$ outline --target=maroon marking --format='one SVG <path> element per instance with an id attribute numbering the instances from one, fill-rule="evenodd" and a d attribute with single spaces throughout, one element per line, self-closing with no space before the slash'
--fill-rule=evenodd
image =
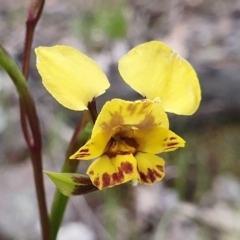
<path id="1" fill-rule="evenodd" d="M 167 141 L 168 138 L 166 138 L 162 141 Z"/>
<path id="2" fill-rule="evenodd" d="M 175 142 L 173 143 L 168 143 L 167 146 L 169 147 L 174 146 L 178 144 L 179 143 Z"/>
<path id="3" fill-rule="evenodd" d="M 89 152 L 89 149 L 84 149 L 80 150 L 81 153 L 85 152 L 85 153 Z"/>
<path id="4" fill-rule="evenodd" d="M 148 170 L 147 175 L 150 180 L 150 182 L 154 183 L 156 180 L 158 176 L 159 179 L 162 175 L 157 172 L 157 171 L 153 169 L 149 169 L 148 167 Z"/>
<path id="5" fill-rule="evenodd" d="M 145 119 L 140 122 L 140 123 L 133 125 L 134 126 L 140 129 L 152 128 L 157 126 L 160 124 L 155 122 L 155 118 L 149 113 L 147 115 L 146 113 Z"/>
<path id="6" fill-rule="evenodd" d="M 164 167 L 160 165 L 156 165 L 157 168 L 162 172 L 164 172 Z"/>
<path id="7" fill-rule="evenodd" d="M 104 173 L 102 176 L 102 183 L 103 181 L 102 187 L 105 188 L 109 186 L 110 186 L 111 182 L 111 179 L 109 174 L 108 173 Z"/>
<path id="8" fill-rule="evenodd" d="M 92 169 L 89 173 L 89 175 L 94 175 L 94 171 Z"/>
<path id="9" fill-rule="evenodd" d="M 111 151 L 103 153 L 106 154 L 109 158 L 113 158 L 117 156 L 118 155 L 129 155 L 132 153 L 130 152 L 126 152 L 118 150 L 119 151 L 113 152 L 109 152 Z"/>
<path id="10" fill-rule="evenodd" d="M 104 173 L 102 176 L 102 188 L 110 187 L 123 182 L 124 178 L 124 174 L 131 174 L 133 171 L 133 167 L 131 163 L 127 162 L 122 162 L 120 166 L 119 168 L 118 166 L 118 172 L 116 172 L 112 174 Z M 95 182 L 94 183 L 96 186 Z"/>
<path id="11" fill-rule="evenodd" d="M 139 174 L 142 182 L 149 183 L 154 183 L 157 179 L 158 178 L 162 178 L 162 174 L 158 172 L 154 169 L 152 169 L 148 168 L 147 173 L 145 174 L 139 171 Z M 159 168 L 158 165 L 157 168 Z"/>
<path id="12" fill-rule="evenodd" d="M 143 182 L 148 183 L 148 182 L 147 178 L 145 174 L 141 172 L 139 172 L 140 178 L 142 181 Z"/>
<path id="13" fill-rule="evenodd" d="M 122 162 L 119 170 L 122 171 L 123 171 L 123 173 L 127 174 L 131 174 L 133 171 L 133 165 L 131 163 L 127 162 Z"/>
<path id="14" fill-rule="evenodd" d="M 139 145 L 134 138 L 125 137 L 121 137 L 122 140 L 125 141 L 125 142 L 127 145 L 132 147 L 136 149 L 140 146 Z"/>
<path id="15" fill-rule="evenodd" d="M 178 138 L 174 137 L 170 137 L 170 140 L 176 140 Z"/>
<path id="16" fill-rule="evenodd" d="M 124 177 L 123 173 L 124 172 L 120 171 L 116 173 L 113 173 L 112 176 L 112 181 L 113 179 L 112 185 L 115 185 L 117 183 L 121 183 L 123 181 Z"/>
<path id="17" fill-rule="evenodd" d="M 96 179 L 95 177 L 93 184 L 97 187 L 101 186 L 100 185 L 99 177 L 97 177 Z"/>
<path id="18" fill-rule="evenodd" d="M 88 153 L 84 154 L 76 154 L 75 158 L 76 157 L 80 157 L 79 158 L 87 156 L 90 156 L 92 154 L 86 154 Z"/>

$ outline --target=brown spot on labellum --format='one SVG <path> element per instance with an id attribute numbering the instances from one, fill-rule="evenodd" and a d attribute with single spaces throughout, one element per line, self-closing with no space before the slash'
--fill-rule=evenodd
<path id="1" fill-rule="evenodd" d="M 127 162 L 122 162 L 119 170 L 122 170 L 125 174 L 129 174 L 133 173 L 133 165 L 131 163 Z"/>
<path id="2" fill-rule="evenodd" d="M 156 165 L 157 168 L 162 172 L 164 172 L 164 167 L 160 165 Z"/>
<path id="3" fill-rule="evenodd" d="M 140 178 L 142 182 L 147 183 L 148 183 L 147 178 L 145 174 L 141 172 L 139 172 Z"/>
<path id="4" fill-rule="evenodd" d="M 116 173 L 113 173 L 112 176 L 112 181 L 113 179 L 112 185 L 116 185 L 117 183 L 121 183 L 123 181 L 124 177 L 123 173 L 124 172 L 120 171 Z"/>
<path id="5" fill-rule="evenodd" d="M 94 171 L 92 169 L 89 173 L 89 175 L 94 175 Z"/>
<path id="6" fill-rule="evenodd" d="M 102 176 L 102 187 L 105 188 L 109 186 L 110 186 L 111 180 L 110 175 L 108 173 L 104 173 Z"/>
<path id="7" fill-rule="evenodd" d="M 178 138 L 174 137 L 170 137 L 170 140 L 176 140 Z"/>
<path id="8" fill-rule="evenodd" d="M 118 172 L 114 172 L 113 174 L 110 174 L 106 172 L 102 175 L 102 188 L 105 188 L 120 184 L 121 183 L 122 183 L 124 179 L 124 175 L 130 174 L 133 173 L 133 165 L 131 163 L 127 162 L 122 162 L 120 166 L 118 168 Z M 95 182 L 94 183 L 96 186 Z M 99 184 L 100 186 L 100 183 Z"/>
<path id="9" fill-rule="evenodd" d="M 159 172 L 154 169 L 152 169 L 148 168 L 147 172 L 145 175 L 144 173 L 139 171 L 140 178 L 142 182 L 149 184 L 153 183 L 158 179 L 160 180 L 161 179 L 163 175 L 162 174 L 163 170 L 162 168 L 160 169 L 159 167 L 163 167 L 158 165 L 156 167 L 162 172 Z"/>
<path id="10" fill-rule="evenodd" d="M 100 184 L 100 182 L 99 177 L 98 177 L 94 179 L 93 184 L 97 187 L 99 188 Z"/>
<path id="11" fill-rule="evenodd" d="M 136 149 L 140 146 L 139 145 L 134 138 L 125 137 L 121 137 L 121 138 L 127 145 Z"/>

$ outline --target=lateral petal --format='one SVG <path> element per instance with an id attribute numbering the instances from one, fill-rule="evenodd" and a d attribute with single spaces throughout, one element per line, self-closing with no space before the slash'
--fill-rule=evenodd
<path id="1" fill-rule="evenodd" d="M 164 108 L 168 112 L 185 115 L 191 115 L 198 109 L 201 98 L 201 93 L 198 79 L 196 73 L 190 64 L 182 58 L 168 46 L 162 42 L 156 41 L 152 41 L 140 45 L 134 48 L 121 58 L 119 62 L 119 71 L 124 81 L 132 87 L 136 91 L 147 98 L 152 100 L 157 97 L 159 97 Z"/>
<path id="2" fill-rule="evenodd" d="M 172 151 L 178 148 L 179 147 L 184 147 L 185 143 L 185 141 L 180 137 L 171 131 L 167 129 L 160 127 L 156 128 L 148 129 L 140 129 L 136 131 L 135 130 L 134 138 L 136 141 L 138 145 L 138 151 L 143 152 L 145 152 L 155 154 L 160 153 L 164 151 Z"/>
<path id="3" fill-rule="evenodd" d="M 42 78 L 44 86 L 55 99 L 61 104 L 67 108 L 74 110 L 82 110 L 87 109 L 88 102 L 91 102 L 93 98 L 103 94 L 110 85 L 106 76 L 97 64 L 91 59 L 76 49 L 66 46 L 61 46 L 57 45 L 52 47 L 39 47 L 34 50 L 37 56 L 37 68 Z"/>
<path id="4" fill-rule="evenodd" d="M 99 132 L 94 136 L 92 136 L 90 140 L 83 146 L 74 154 L 70 157 L 70 159 L 85 160 L 90 160 L 98 157 L 102 155 L 105 151 L 107 145 L 112 135 L 112 131 L 103 131 Z"/>

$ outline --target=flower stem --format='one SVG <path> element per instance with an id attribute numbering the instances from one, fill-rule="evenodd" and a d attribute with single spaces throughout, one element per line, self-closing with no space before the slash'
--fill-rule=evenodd
<path id="1" fill-rule="evenodd" d="M 25 79 L 22 73 L 15 62 L 0 45 L 0 64 L 2 67 L 8 74 L 12 80 L 16 88 L 21 101 L 24 108 L 25 115 L 25 119 L 29 125 L 32 135 L 32 141 L 27 142 L 31 157 L 33 166 L 35 183 L 40 214 L 40 218 L 42 230 L 42 236 L 44 240 L 50 240 L 50 228 L 45 198 L 42 170 L 41 151 L 41 136 L 38 119 L 35 107 L 34 102 L 30 93 Z"/>
<path id="2" fill-rule="evenodd" d="M 42 232 L 42 238 L 44 239 L 50 240 L 50 234 L 51 232 L 46 203 L 45 193 L 43 181 L 42 166 L 42 144 L 41 133 L 38 118 L 33 100 L 32 101 L 32 106 L 33 116 L 29 116 L 26 107 L 26 103 L 20 96 L 19 106 L 20 104 L 20 114 L 21 124 L 23 132 L 25 139 L 30 151 L 30 156 L 32 161 L 33 167 L 34 177 L 38 202 Z M 22 66 L 22 72 L 24 76 L 26 81 L 28 80 L 31 51 L 34 33 L 37 24 L 41 15 L 45 0 L 31 0 L 31 2 L 28 10 L 28 14 L 26 22 L 26 29 L 24 49 L 23 53 Z M 31 131 L 31 135 L 29 132 L 29 126 Z"/>
<path id="3" fill-rule="evenodd" d="M 45 1 L 46 0 L 31 0 L 30 5 L 28 10 L 28 14 L 26 22 L 26 30 L 24 48 L 23 52 L 22 65 L 22 72 L 24 76 L 26 81 L 28 80 L 31 51 L 34 33 L 37 24 L 41 16 Z M 34 138 L 36 142 L 34 143 L 30 135 L 28 125 L 29 124 L 27 118 L 25 110 L 24 104 L 20 98 L 19 105 L 20 103 L 20 115 L 22 130 L 26 141 L 29 148 L 33 146 L 33 144 L 37 145 L 38 146 L 39 145 L 41 150 L 41 134 L 39 130 L 39 132 L 40 136 L 36 138 L 32 137 Z M 41 152 L 40 154 L 40 159 L 42 163 L 41 156 Z"/>
<path id="4" fill-rule="evenodd" d="M 91 129 L 88 128 L 87 125 L 90 121 L 89 117 L 89 113 L 88 111 L 84 111 L 82 116 L 74 132 L 66 153 L 66 157 L 61 172 L 68 172 L 72 173 L 76 172 L 78 166 L 80 162 L 79 160 L 69 160 L 69 157 L 89 139 L 91 133 Z M 55 240 L 60 226 L 62 221 L 69 197 L 67 197 L 63 195 L 57 190 L 56 190 L 51 210 L 50 219 L 52 238 L 50 239 Z"/>
<path id="5" fill-rule="evenodd" d="M 97 118 L 98 114 L 96 106 L 96 100 L 95 98 L 90 102 L 88 103 L 88 107 L 91 118 L 93 123 L 95 123 Z"/>

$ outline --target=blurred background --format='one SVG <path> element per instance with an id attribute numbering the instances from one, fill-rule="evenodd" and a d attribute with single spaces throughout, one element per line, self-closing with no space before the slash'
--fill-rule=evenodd
<path id="1" fill-rule="evenodd" d="M 140 185 L 133 187 L 129 184 L 76 197 L 70 199 L 59 235 L 57 240 L 211 240 L 240 240 L 240 234 L 240 40 L 240 0 L 147 0 L 130 0 L 126 1 L 116 0 L 73 0 L 69 1 L 59 0 L 47 0 L 42 17 L 36 30 L 33 47 L 61 44 L 73 46 L 91 57 L 101 66 L 111 82 L 111 89 L 98 99 L 98 109 L 107 100 L 117 96 L 126 99 L 136 99 L 140 97 L 126 86 L 119 75 L 117 68 L 118 59 L 134 46 L 153 39 L 163 41 L 170 45 L 192 64 L 197 71 L 202 89 L 202 103 L 197 113 L 189 117 L 170 115 L 171 129 L 184 138 L 187 143 L 185 148 L 162 155 L 166 161 L 166 176 L 164 180 L 151 186 Z M 18 99 L 15 88 L 7 75 L 0 68 L 0 240 L 40 240 L 40 231 L 31 164 L 20 126 Z M 80 113 L 68 110 L 58 104 L 43 87 L 35 66 L 35 57 L 33 52 L 29 84 L 36 103 L 43 134 L 43 145 L 44 169 L 51 171 L 60 171 L 67 146 L 74 128 L 80 118 Z M 20 65 L 25 31 L 25 22 L 29 1 L 0 0 L 0 42 Z M 52 182 L 45 176 L 45 181 L 49 210 L 55 189 Z M 80 164 L 79 172 L 84 173 L 89 163 Z"/>

